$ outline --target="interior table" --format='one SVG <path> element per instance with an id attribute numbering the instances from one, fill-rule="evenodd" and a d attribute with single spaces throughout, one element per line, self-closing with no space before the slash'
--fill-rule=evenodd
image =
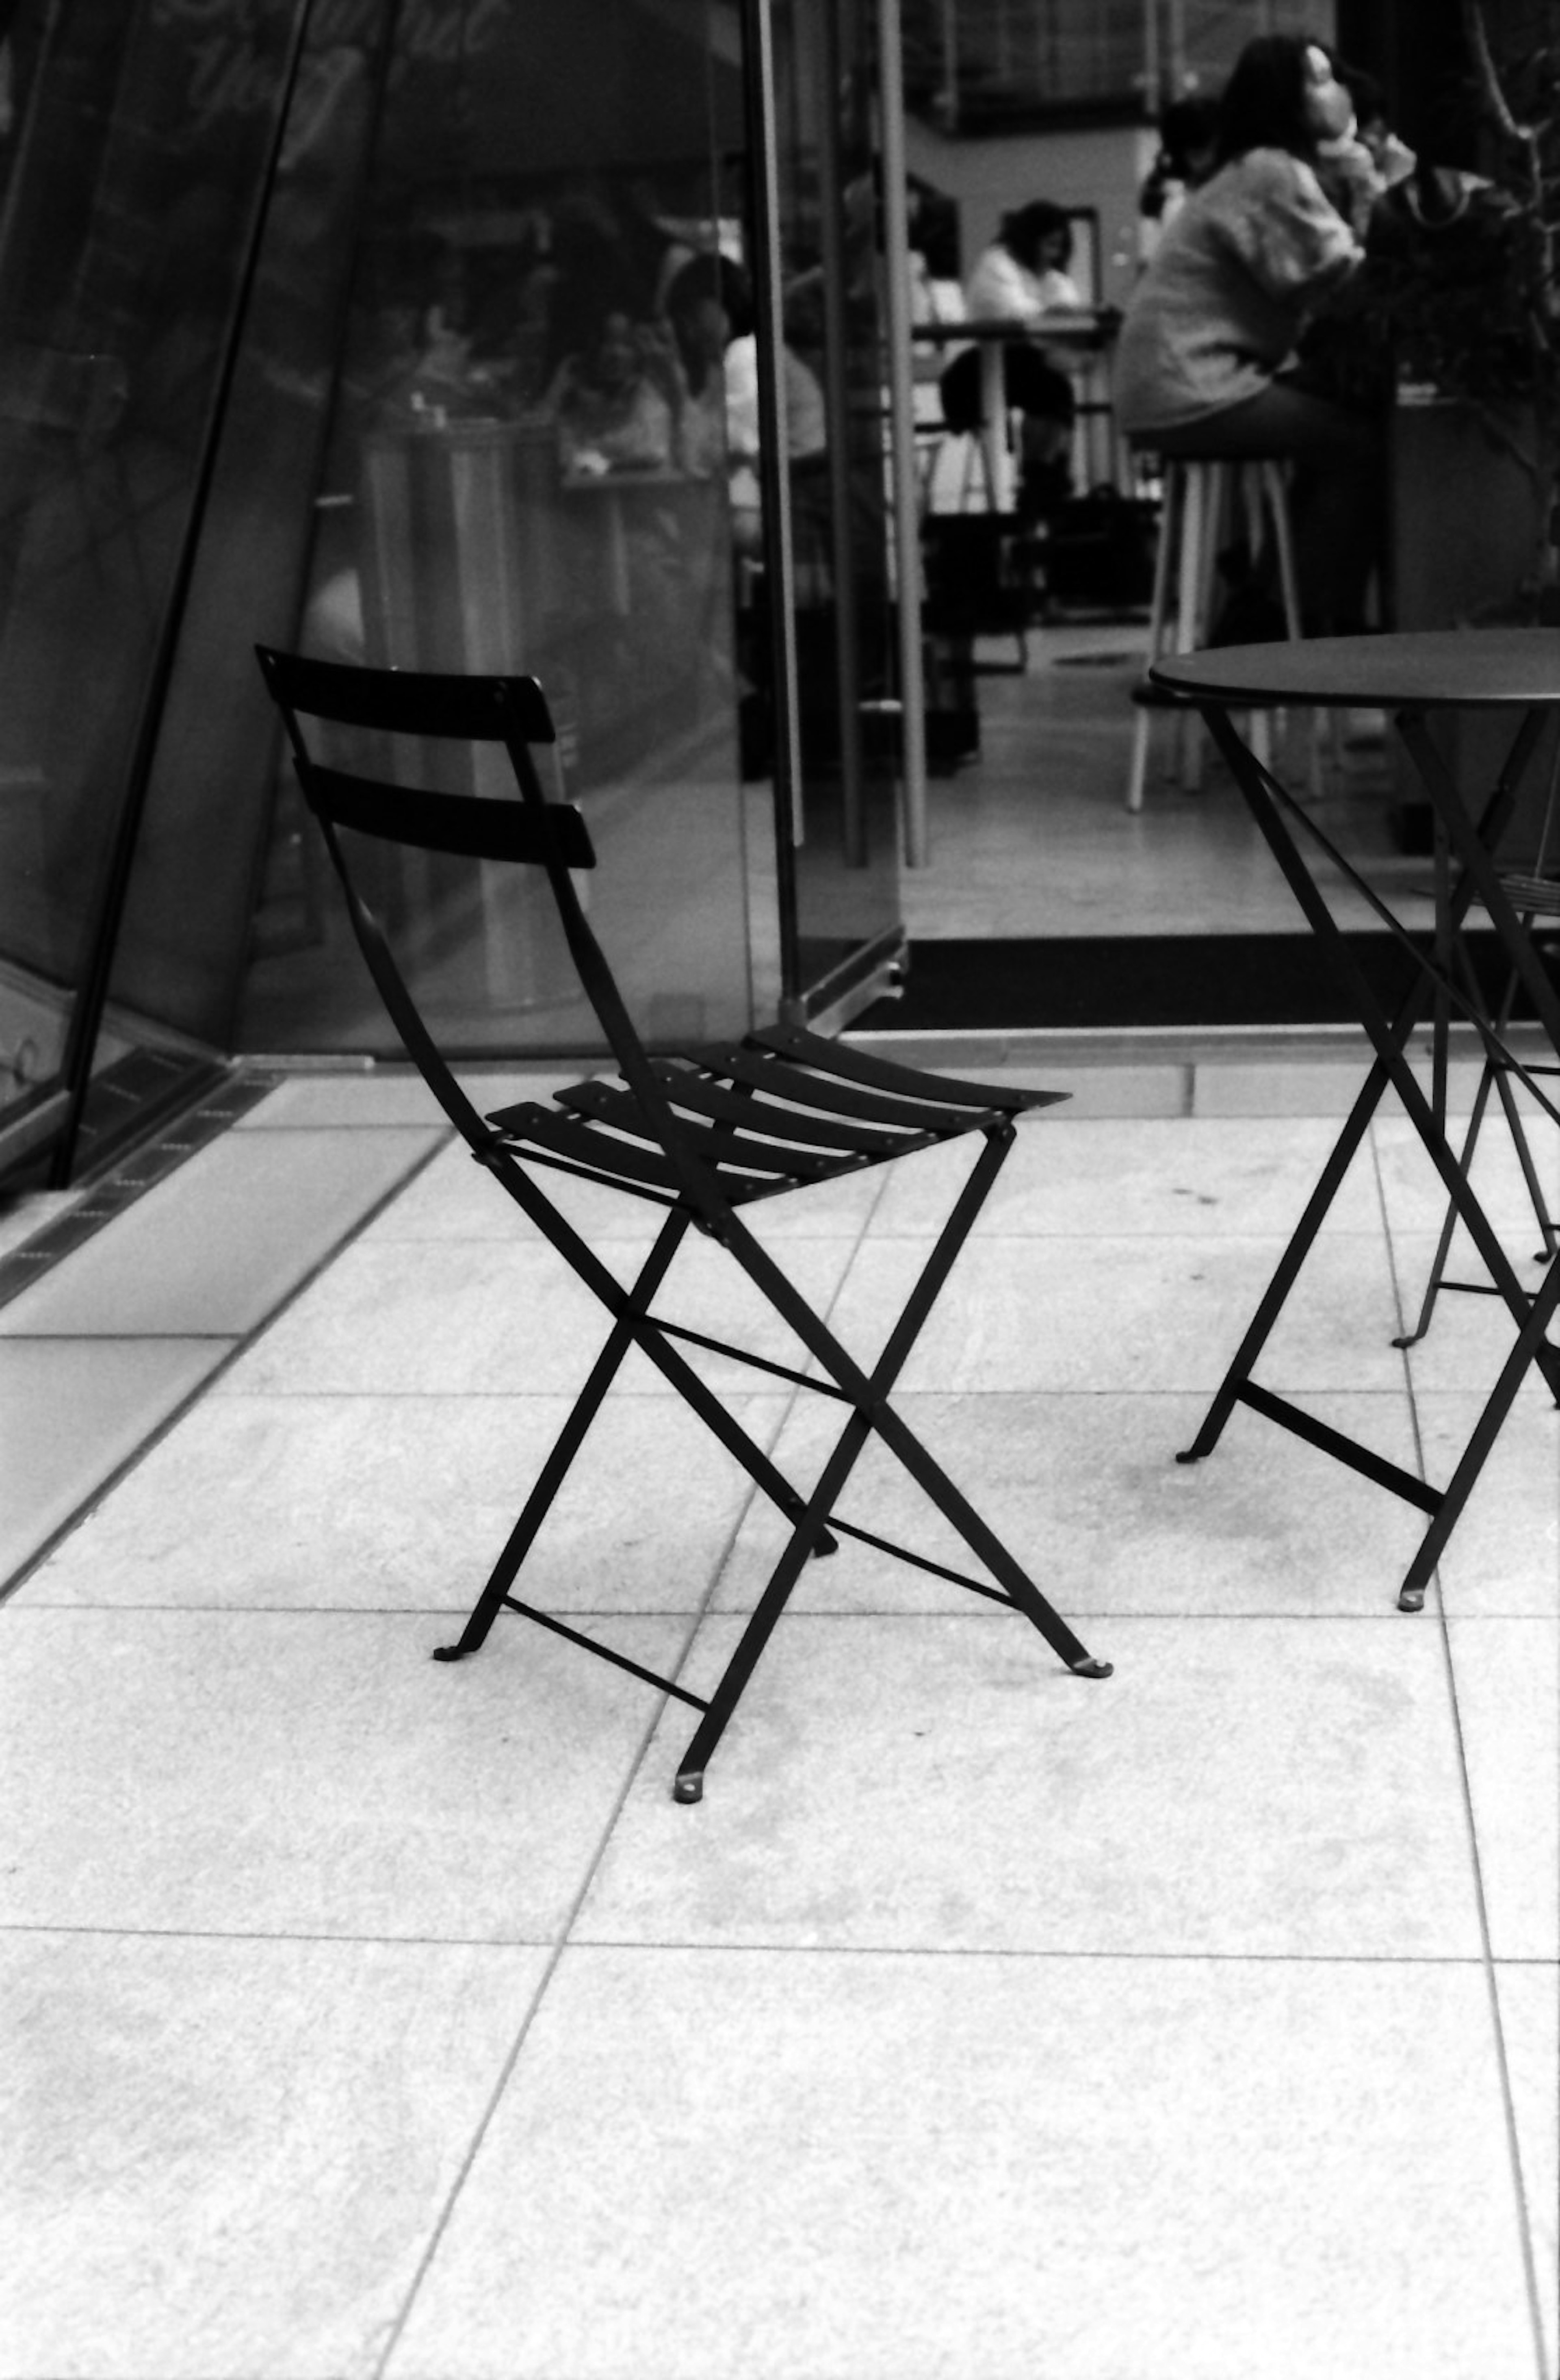
<path id="1" fill-rule="evenodd" d="M 1116 480 L 1108 379 L 1109 354 L 1119 316 L 1114 310 L 1056 308 L 1030 322 L 983 319 L 920 323 L 911 329 L 913 346 L 938 353 L 973 346 L 980 351 L 982 443 L 988 508 L 998 514 L 1012 513 L 1017 500 L 1018 471 L 1008 436 L 1005 355 L 1010 346 L 1029 346 L 1046 355 L 1073 380 L 1085 458 L 1085 484 Z M 1104 453 L 1096 453 L 1092 433 L 1094 423 L 1104 423 Z"/>
<path id="2" fill-rule="evenodd" d="M 1560 1263 L 1552 1263 L 1536 1293 L 1526 1289 L 1446 1136 L 1444 1023 L 1456 1009 L 1474 1026 L 1488 1054 L 1522 1081 L 1551 1125 L 1560 1126 L 1560 1110 L 1537 1078 L 1555 1070 L 1518 1061 L 1471 976 L 1446 965 L 1469 908 L 1479 902 L 1558 1062 L 1560 1059 L 1560 995 L 1504 886 L 1496 855 L 1547 719 L 1560 705 L 1560 628 L 1384 634 L 1237 647 L 1158 661 L 1149 675 L 1199 710 L 1375 1051 L 1375 1062 L 1193 1443 L 1177 1459 L 1191 1463 L 1211 1452 L 1238 1402 L 1280 1425 L 1428 1514 L 1430 1523 L 1399 1589 L 1398 1609 L 1421 1609 L 1425 1588 L 1527 1373 L 1534 1366 L 1560 1402 L 1560 1349 L 1548 1335 L 1560 1298 Z M 1513 1321 L 1514 1343 L 1448 1480 L 1437 1488 L 1261 1386 L 1251 1376 L 1339 1186 L 1389 1086 L 1397 1095 Z M 1438 850 L 1434 952 L 1423 953 L 1388 907 L 1238 734 L 1230 713 L 1265 705 L 1386 710 L 1433 808 Z M 1415 982 L 1395 1014 L 1388 1016 L 1336 921 L 1300 844 L 1300 836 L 1335 864 L 1417 961 Z M 1429 730 L 1430 712 L 1468 708 L 1508 710 L 1513 737 L 1493 788 L 1481 794 L 1457 783 Z M 1404 1052 L 1431 1002 L 1436 1002 L 1435 1063 L 1428 1099 Z"/>

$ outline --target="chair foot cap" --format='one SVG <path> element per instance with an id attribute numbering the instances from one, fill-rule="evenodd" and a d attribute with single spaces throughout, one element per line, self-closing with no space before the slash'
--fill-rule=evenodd
<path id="1" fill-rule="evenodd" d="M 1424 1587 L 1404 1587 L 1400 1592 L 1397 1601 L 1397 1609 L 1404 1613 L 1415 1613 L 1422 1610 L 1425 1592 Z"/>
<path id="2" fill-rule="evenodd" d="M 1073 1674 L 1093 1679 L 1107 1678 L 1113 1674 L 1113 1663 L 1085 1657 L 1082 1660 L 1069 1665 Z"/>
<path id="3" fill-rule="evenodd" d="M 441 1662 L 453 1662 L 465 1658 L 469 1648 L 457 1645 L 434 1648 L 431 1658 L 435 1660 Z"/>
<path id="4" fill-rule="evenodd" d="M 1174 1457 L 1177 1463 L 1185 1465 L 1203 1459 L 1199 1450 L 1195 1448 L 1179 1451 Z"/>
<path id="5" fill-rule="evenodd" d="M 673 1798 L 676 1803 L 689 1804 L 700 1803 L 703 1795 L 704 1774 L 702 1770 L 681 1772 L 676 1779 L 673 1789 Z"/>

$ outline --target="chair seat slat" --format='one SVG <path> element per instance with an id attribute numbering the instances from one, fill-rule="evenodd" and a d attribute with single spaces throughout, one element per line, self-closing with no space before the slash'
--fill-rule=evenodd
<path id="1" fill-rule="evenodd" d="M 675 1062 L 663 1062 L 654 1069 L 676 1106 L 749 1131 L 787 1140 L 795 1144 L 857 1152 L 876 1158 L 895 1155 L 913 1147 L 916 1137 L 930 1139 L 937 1135 L 926 1132 L 891 1131 L 842 1118 L 811 1114 L 795 1105 L 780 1106 L 771 1100 L 730 1088 L 724 1082 Z M 767 1081 L 757 1087 L 768 1093 L 772 1087 Z"/>
<path id="2" fill-rule="evenodd" d="M 926 1078 L 923 1070 L 906 1068 L 837 1041 L 825 1039 L 802 1028 L 791 1027 L 760 1032 L 749 1038 L 757 1046 L 804 1063 L 816 1063 L 822 1071 L 883 1089 L 914 1095 L 925 1088 Z M 938 1075 L 936 1079 L 937 1095 L 951 1105 L 988 1109 L 1010 1115 L 1062 1101 L 1069 1094 L 1029 1090 Z"/>
<path id="3" fill-rule="evenodd" d="M 913 1099 L 870 1091 L 860 1086 L 791 1065 L 778 1056 L 752 1050 L 727 1049 L 719 1052 L 687 1051 L 686 1055 L 721 1077 L 814 1108 L 870 1123 L 901 1126 L 912 1131 L 951 1136 L 972 1129 L 969 1111 L 935 1105 L 929 1099 Z"/>
<path id="4" fill-rule="evenodd" d="M 514 1144 L 532 1143 L 599 1174 L 620 1176 L 625 1180 L 651 1184 L 676 1193 L 682 1186 L 673 1168 L 657 1147 L 623 1140 L 562 1113 L 556 1108 L 529 1103 L 493 1113 L 490 1119 Z"/>
<path id="5" fill-rule="evenodd" d="M 679 1116 L 677 1120 L 684 1146 L 706 1165 L 718 1169 L 737 1165 L 744 1172 L 759 1172 L 801 1182 L 828 1180 L 861 1161 L 856 1157 L 826 1154 L 814 1149 L 700 1126 Z M 659 1148 L 661 1144 L 655 1125 L 632 1092 L 594 1079 L 556 1094 L 560 1104 Z"/>
<path id="6" fill-rule="evenodd" d="M 1501 883 L 1515 909 L 1521 913 L 1537 916 L 1560 916 L 1560 880 L 1512 874 L 1501 876 Z"/>
<path id="7" fill-rule="evenodd" d="M 493 1112 L 490 1119 L 516 1147 L 530 1143 L 600 1177 L 650 1184 L 678 1196 L 684 1186 L 671 1163 L 661 1152 L 661 1143 L 647 1139 L 630 1139 L 587 1118 L 573 1116 L 556 1107 L 529 1104 Z M 796 1174 L 788 1157 L 781 1171 L 759 1142 L 740 1146 L 732 1135 L 721 1139 L 719 1163 L 703 1149 L 695 1150 L 719 1176 L 722 1192 L 735 1205 L 851 1169 L 849 1161 L 825 1162 L 821 1173 Z M 750 1154 L 762 1164 L 746 1162 Z"/>

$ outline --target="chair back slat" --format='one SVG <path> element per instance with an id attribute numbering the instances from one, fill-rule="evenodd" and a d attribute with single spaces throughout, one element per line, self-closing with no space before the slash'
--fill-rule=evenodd
<path id="1" fill-rule="evenodd" d="M 581 868 L 594 868 L 597 858 L 581 812 L 570 805 L 527 806 L 519 801 L 412 789 L 310 763 L 300 773 L 310 806 L 337 827 L 426 850 L 480 858 Z"/>
<path id="2" fill-rule="evenodd" d="M 302 787 L 320 827 L 347 903 L 353 930 L 396 1030 L 445 1112 L 481 1160 L 491 1161 L 494 1134 L 455 1077 L 401 969 L 383 925 L 355 881 L 353 856 L 339 839 L 338 827 L 423 849 L 540 863 L 580 985 L 626 1082 L 640 1103 L 663 1156 L 645 1152 L 632 1166 L 614 1157 L 613 1172 L 648 1166 L 656 1186 L 687 1197 L 697 1216 L 714 1222 L 726 1209 L 715 1174 L 671 1111 L 580 902 L 574 871 L 596 865 L 586 822 L 573 808 L 546 798 L 529 745 L 556 741 L 541 688 L 530 677 L 451 677 L 317 662 L 257 645 L 257 659 L 284 722 Z M 412 738 L 502 744 L 516 781 L 516 801 L 400 786 L 317 759 L 299 722 L 299 714 L 312 721 Z M 599 1163 L 600 1135 L 592 1135 L 592 1162 Z"/>
<path id="3" fill-rule="evenodd" d="M 540 685 L 526 676 L 464 676 L 364 667 L 313 660 L 256 646 L 257 656 L 270 690 L 284 710 L 339 724 L 400 734 L 497 743 L 553 744 L 557 736 Z"/>

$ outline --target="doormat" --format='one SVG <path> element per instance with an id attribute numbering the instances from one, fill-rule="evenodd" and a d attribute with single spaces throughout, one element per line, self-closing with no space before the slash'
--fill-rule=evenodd
<path id="1" fill-rule="evenodd" d="M 1252 934 L 1196 937 L 911 941 L 902 997 L 878 1000 L 853 1020 L 853 1030 L 1096 1029 L 1117 1027 L 1312 1025 L 1357 1022 L 1317 943 L 1310 934 Z M 1407 951 L 1385 932 L 1361 931 L 1343 938 L 1389 1017 L 1406 995 L 1415 969 Z M 1465 938 L 1481 984 L 1492 1001 L 1505 981 L 1506 967 L 1493 932 L 1475 931 Z M 1524 998 L 1512 1012 L 1518 1019 L 1533 1013 Z"/>

